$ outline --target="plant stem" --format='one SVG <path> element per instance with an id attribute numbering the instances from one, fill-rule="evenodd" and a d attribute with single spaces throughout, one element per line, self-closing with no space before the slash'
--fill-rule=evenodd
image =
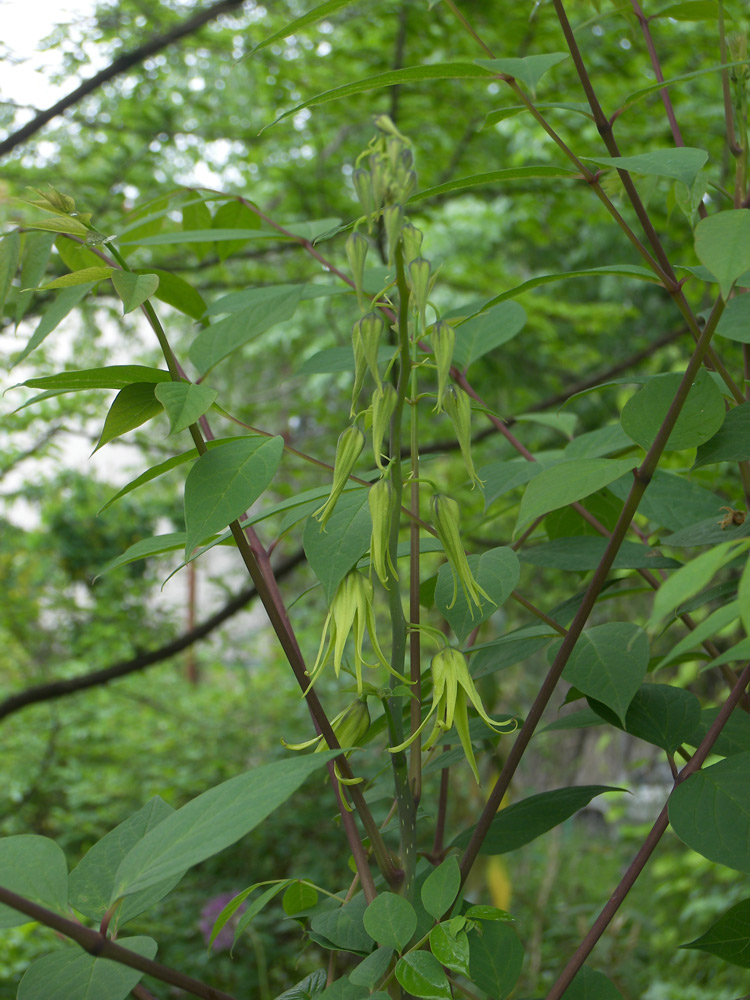
<path id="1" fill-rule="evenodd" d="M 668 825 L 668 804 L 665 804 L 651 830 L 610 898 L 547 995 L 546 1000 L 559 1000 L 592 950 L 645 866 Z M 718 736 L 750 683 L 750 663 L 747 663 L 733 689 L 695 753 L 676 778 L 674 787 L 681 783 L 702 766 Z"/>
<path id="2" fill-rule="evenodd" d="M 724 307 L 724 301 L 718 299 L 708 320 L 665 418 L 641 466 L 634 470 L 634 481 L 600 562 L 587 589 L 586 593 L 551 667 L 529 711 L 477 824 L 460 863 L 462 881 L 466 880 L 514 774 L 548 703 L 561 677 L 568 660 L 601 591 L 636 510 L 652 477 L 702 362 Z"/>
<path id="3" fill-rule="evenodd" d="M 96 931 L 47 909 L 7 889 L 0 887 L 0 902 L 44 925 L 75 942 L 88 953 L 96 958 L 105 958 L 138 970 L 156 979 L 174 986 L 204 1000 L 236 1000 L 233 996 L 153 960 L 143 957 L 107 938 Z"/>

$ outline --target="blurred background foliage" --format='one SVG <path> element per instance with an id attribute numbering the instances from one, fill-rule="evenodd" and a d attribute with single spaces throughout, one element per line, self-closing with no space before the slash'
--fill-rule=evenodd
<path id="1" fill-rule="evenodd" d="M 355 217 L 351 166 L 372 135 L 372 115 L 386 111 L 415 145 L 420 189 L 510 166 L 567 164 L 554 144 L 524 112 L 485 127 L 486 116 L 514 102 L 496 82 L 436 81 L 366 93 L 298 112 L 270 129 L 274 118 L 315 94 L 398 67 L 481 56 L 444 5 L 408 0 L 353 3 L 317 24 L 254 52 L 254 48 L 312 5 L 306 0 L 281 0 L 266 6 L 249 2 L 114 79 L 5 157 L 0 185 L 7 196 L 50 183 L 69 193 L 106 234 L 161 206 L 180 186 L 242 194 L 279 222 Z M 96 513 L 127 479 L 174 452 L 164 420 L 109 446 L 88 465 L 107 405 L 101 392 L 55 397 L 3 417 L 0 639 L 0 700 L 32 684 L 75 676 L 158 647 L 206 617 L 247 584 L 230 549 L 198 565 L 194 600 L 183 572 L 161 587 L 179 559 L 154 558 L 96 578 L 108 561 L 137 539 L 181 528 L 180 470 Z M 310 735 L 306 712 L 259 612 L 250 604 L 194 650 L 112 684 L 25 709 L 2 720 L 3 768 L 0 833 L 34 832 L 58 839 L 73 865 L 96 839 L 157 793 L 176 807 L 200 791 Z M 321 964 L 323 958 L 275 904 L 263 912 L 234 954 L 207 954 L 200 927 L 202 908 L 217 896 L 261 880 L 299 874 L 337 891 L 345 842 L 327 795 L 311 780 L 303 794 L 233 849 L 201 865 L 140 925 L 160 941 L 160 959 L 238 995 L 269 1000 Z M 574 179 L 519 179 L 426 198 L 410 213 L 440 274 L 438 298 L 446 309 L 491 297 L 539 274 L 640 260 L 597 201 Z M 542 286 L 517 297 L 529 316 L 524 333 L 471 369 L 472 383 L 493 410 L 512 420 L 530 412 L 557 413 L 558 398 L 642 351 L 630 369 L 645 374 L 681 367 L 684 351 L 670 343 L 651 351 L 654 340 L 683 331 L 660 287 L 611 276 Z M 736 875 L 691 854 L 670 835 L 595 957 L 628 1000 L 730 1000 L 748 990 L 740 971 L 702 953 L 674 949 L 743 894 Z M 471 893 L 512 909 L 528 951 L 519 998 L 550 983 L 627 864 L 645 830 L 628 819 L 589 813 L 518 852 L 480 864 Z M 297 448 L 330 461 L 351 376 L 294 372 L 319 350 L 347 343 L 355 308 L 349 294 L 316 299 L 211 374 L 228 410 L 247 424 L 282 434 Z M 135 249 L 129 262 L 168 269 L 193 284 L 207 302 L 247 287 L 325 278 L 319 263 L 285 243 L 248 244 L 225 260 L 214 246 Z M 65 56 L 60 80 L 69 91 L 91 73 L 90 58 L 105 64 L 182 21 L 195 8 L 172 0 L 120 0 L 97 5 L 95 15 L 51 26 L 46 44 Z M 605 1 L 570 0 L 569 9 L 602 104 L 610 115 L 654 76 L 631 8 Z M 577 781 L 594 754 L 596 777 L 632 787 L 665 780 L 651 751 L 623 736 L 598 732 L 583 748 L 571 734 L 538 739 L 514 787 L 514 797 Z M 85 303 L 34 355 L 34 373 L 106 363 L 157 363 L 156 350 L 135 315 L 123 317 L 104 291 Z M 460 7 L 498 57 L 561 51 L 564 43 L 550 4 L 463 0 Z M 708 150 L 716 203 L 732 167 L 725 151 L 719 77 L 707 73 L 670 90 L 685 142 Z M 465 490 L 465 471 L 455 453 L 431 461 L 430 475 L 462 493 L 463 514 L 472 540 L 501 545 L 509 538 L 517 490 L 484 510 L 481 495 Z M 719 62 L 718 49 L 700 21 L 661 19 L 651 25 L 667 79 Z M 486 705 L 522 714 L 547 665 L 541 652 L 481 681 Z M 620 148 L 634 154 L 672 141 L 658 96 L 652 93 L 616 119 Z M 0 999 L 13 997 L 20 969 L 55 943 L 51 933 L 28 926 L 0 934 Z M 674 260 L 694 265 L 689 223 L 668 183 L 650 188 L 649 211 Z M 316 650 L 324 601 L 304 565 L 283 581 L 307 655 Z M 630 390 L 619 385 L 581 397 L 570 407 L 577 435 L 615 420 Z M 551 607 L 584 583 L 586 576 L 525 565 L 522 587 Z M 604 152 L 593 122 L 573 109 L 552 109 L 549 117 L 581 157 Z M 320 471 L 287 456 L 269 496 L 279 500 L 321 483 Z M 537 99 L 574 104 L 583 100 L 570 59 L 543 79 Z M 453 833 L 467 825 L 483 798 L 459 764 L 450 818 Z M 531 420 L 513 428 L 531 452 L 562 448 L 571 431 Z M 33 329 L 34 318 L 0 332 L 0 352 L 8 369 Z M 161 306 L 178 357 L 195 334 L 195 320 Z M 476 466 L 510 455 L 509 446 L 492 434 L 475 447 Z M 617 594 L 617 617 L 632 621 L 647 607 L 635 588 Z M 676 676 L 710 697 L 712 681 L 691 661 L 675 666 Z M 690 476 L 733 504 L 732 486 L 712 468 Z M 29 110 L 0 102 L 0 130 L 11 132 L 29 117 Z M 498 634 L 528 621 L 521 610 L 507 605 L 490 626 Z M 300 544 L 299 525 L 280 536 L 276 553 L 289 556 Z M 427 443 L 451 437 L 448 420 L 435 418 L 425 429 Z M 484 759 L 484 788 L 501 763 L 502 743 Z M 723 358 L 732 371 L 741 367 L 740 345 L 724 341 Z M 347 268 L 341 237 L 322 248 L 338 267 Z M 435 810 L 435 778 L 426 784 L 422 809 Z M 266 542 L 282 529 L 277 518 L 261 526 Z M 24 361 L 8 380 L 19 383 L 33 371 Z M 231 434 L 235 425 L 216 417 L 216 433 Z M 605 493 L 599 515 L 606 522 L 613 495 Z M 52 254 L 55 274 L 68 270 L 59 254 Z M 683 472 L 691 453 L 669 459 Z"/>

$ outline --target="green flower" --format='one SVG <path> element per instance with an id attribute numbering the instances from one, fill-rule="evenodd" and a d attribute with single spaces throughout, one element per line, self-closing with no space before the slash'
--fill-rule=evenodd
<path id="1" fill-rule="evenodd" d="M 470 612 L 473 618 L 472 603 L 481 609 L 481 596 L 495 603 L 475 579 L 471 571 L 460 537 L 460 513 L 458 503 L 448 496 L 435 493 L 432 498 L 431 504 L 434 526 L 447 558 L 453 575 L 453 594 L 449 609 L 453 607 L 457 598 L 457 583 L 460 583 L 468 604 Z"/>
<path id="2" fill-rule="evenodd" d="M 332 513 L 364 446 L 365 438 L 363 433 L 355 424 L 346 428 L 339 437 L 335 454 L 333 481 L 331 492 L 326 502 L 314 512 L 313 516 L 321 522 L 321 530 L 323 530 Z"/>
<path id="3" fill-rule="evenodd" d="M 506 734 L 513 732 L 517 727 L 516 721 L 494 722 L 485 711 L 468 669 L 466 659 L 461 650 L 447 645 L 432 658 L 431 665 L 433 684 L 432 705 L 428 714 L 415 733 L 399 746 L 389 748 L 391 753 L 401 752 L 414 741 L 434 714 L 435 720 L 431 732 L 422 749 L 429 750 L 443 734 L 455 726 L 467 760 L 478 784 L 479 777 L 469 731 L 467 698 L 488 727 L 495 732 Z"/>
<path id="4" fill-rule="evenodd" d="M 393 670 L 382 651 L 377 638 L 372 600 L 373 588 L 369 580 L 357 570 L 351 570 L 338 586 L 325 622 L 320 645 L 314 666 L 309 674 L 311 688 L 332 655 L 336 677 L 340 674 L 346 642 L 351 632 L 354 640 L 354 663 L 358 695 L 363 695 L 362 666 L 377 666 L 378 662 L 402 681 L 410 682 Z M 369 664 L 364 660 L 363 649 L 365 634 L 368 635 L 377 660 L 376 664 Z"/>

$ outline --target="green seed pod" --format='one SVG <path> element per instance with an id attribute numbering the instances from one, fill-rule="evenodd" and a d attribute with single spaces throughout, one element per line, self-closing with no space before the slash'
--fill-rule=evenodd
<path id="1" fill-rule="evenodd" d="M 388 250 L 388 265 L 392 267 L 401 229 L 403 218 L 403 206 L 400 204 L 393 204 L 386 207 L 383 212 L 383 219 L 387 242 Z"/>
<path id="2" fill-rule="evenodd" d="M 446 387 L 441 400 L 442 407 L 448 415 L 453 425 L 465 465 L 473 486 L 478 483 L 481 487 L 482 483 L 477 474 L 474 466 L 471 451 L 471 402 L 467 393 L 462 389 L 451 384 Z"/>
<path id="3" fill-rule="evenodd" d="M 423 233 L 408 221 L 401 229 L 401 235 L 403 243 L 405 262 L 407 266 L 416 258 L 420 256 L 423 237 Z"/>
<path id="4" fill-rule="evenodd" d="M 387 589 L 389 579 L 397 580 L 398 574 L 391 558 L 390 547 L 390 540 L 395 494 L 390 480 L 382 478 L 370 487 L 368 500 L 372 523 L 372 529 L 370 549 L 371 564 L 383 586 Z"/>
<path id="5" fill-rule="evenodd" d="M 409 283 L 414 300 L 415 307 L 419 315 L 423 329 L 425 324 L 425 313 L 430 286 L 431 265 L 429 261 L 422 257 L 417 257 L 409 263 L 408 268 Z"/>
<path id="6" fill-rule="evenodd" d="M 365 263 L 369 247 L 369 241 L 360 233 L 355 231 L 350 234 L 345 245 L 348 262 L 351 270 L 361 312 L 365 310 L 365 302 L 363 286 L 363 282 Z"/>
<path id="7" fill-rule="evenodd" d="M 345 486 L 365 443 L 365 437 L 363 433 L 355 424 L 346 428 L 339 437 L 337 445 L 335 458 L 332 490 L 326 503 L 314 512 L 314 516 L 321 522 L 321 530 L 325 529 L 325 524 L 332 514 L 339 497 Z"/>
<path id="8" fill-rule="evenodd" d="M 436 412 L 440 412 L 442 408 L 443 398 L 453 360 L 455 341 L 455 329 L 447 322 L 440 320 L 431 329 L 430 337 L 438 373 L 438 383 Z"/>
<path id="9" fill-rule="evenodd" d="M 372 432 L 373 448 L 376 465 L 381 469 L 386 468 L 383 464 L 383 443 L 389 433 L 391 420 L 398 398 L 395 387 L 389 382 L 385 382 L 373 392 L 372 403 Z"/>
<path id="10" fill-rule="evenodd" d="M 385 325 L 379 314 L 371 312 L 361 318 L 356 325 L 358 330 L 364 356 L 367 365 L 377 386 L 381 386 L 381 381 L 378 366 L 378 350 L 381 337 Z"/>
<path id="11" fill-rule="evenodd" d="M 481 608 L 481 596 L 493 603 L 492 599 L 473 577 L 460 537 L 460 512 L 458 503 L 448 496 L 435 493 L 431 501 L 431 509 L 435 529 L 449 563 L 453 576 L 453 594 L 449 609 L 454 606 L 457 598 L 457 584 L 460 583 L 468 604 L 470 612 L 473 618 L 472 603 Z"/>

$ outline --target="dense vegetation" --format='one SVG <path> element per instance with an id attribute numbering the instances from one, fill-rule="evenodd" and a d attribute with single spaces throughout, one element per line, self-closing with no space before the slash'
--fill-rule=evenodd
<path id="1" fill-rule="evenodd" d="M 592 1000 L 736 1000 L 750 991 L 750 693 L 750 435 L 750 249 L 746 27 L 742 11 L 708 0 L 642 8 L 637 1 L 513 4 L 490 0 L 408 0 L 186 4 L 121 0 L 50 32 L 71 97 L 49 113 L 0 103 L 3 237 L 0 241 L 0 348 L 8 371 L 2 459 L 0 691 L 4 784 L 0 821 L 0 998 L 69 1000 L 168 997 L 355 1000 L 393 996 Z"/>

